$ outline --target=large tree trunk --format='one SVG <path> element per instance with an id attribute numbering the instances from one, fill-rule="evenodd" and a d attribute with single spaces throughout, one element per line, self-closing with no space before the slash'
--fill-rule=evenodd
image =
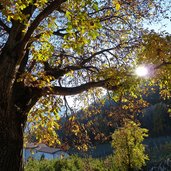
<path id="1" fill-rule="evenodd" d="M 24 86 L 24 84 L 20 82 L 17 82 L 16 73 L 14 62 L 11 61 L 7 55 L 4 61 L 2 61 L 4 65 L 0 65 L 0 171 L 22 171 L 23 169 L 22 159 L 23 143 L 23 136 L 25 124 L 27 120 L 27 115 L 32 106 L 34 105 L 39 97 L 31 88 Z"/>
<path id="2" fill-rule="evenodd" d="M 15 80 L 17 80 L 13 74 L 14 73 L 16 72 L 12 64 L 8 63 L 4 63 L 8 69 L 6 71 L 4 66 L 2 71 L 2 67 L 1 65 L 0 72 L 0 127 L 0 171 L 22 171 L 23 169 L 22 159 L 23 145 L 23 136 L 25 124 L 27 120 L 27 115 L 32 106 L 35 104 L 40 95 L 35 93 L 34 89 L 24 86 L 24 84 Z"/>
<path id="3" fill-rule="evenodd" d="M 23 140 L 23 125 L 20 120 L 18 116 L 17 118 L 18 113 L 15 111 L 10 110 L 6 111 L 1 107 L 0 110 L 0 117 L 1 115 L 0 124 L 0 170 L 3 171 L 22 171 L 23 169 L 22 162 L 22 158 Z M 6 117 L 4 116 L 9 116 L 9 111 L 11 117 Z"/>
<path id="4" fill-rule="evenodd" d="M 23 170 L 22 161 L 23 138 L 23 130 L 26 119 L 23 119 L 21 112 L 22 111 L 18 111 L 18 107 L 16 105 L 15 100 L 16 102 L 15 97 L 16 93 L 14 93 L 14 84 L 16 77 L 17 70 L 16 69 L 16 63 L 17 61 L 13 52 L 9 51 L 12 50 L 7 46 L 6 46 L 0 56 L 0 110 L 0 171 L 19 171 Z"/>

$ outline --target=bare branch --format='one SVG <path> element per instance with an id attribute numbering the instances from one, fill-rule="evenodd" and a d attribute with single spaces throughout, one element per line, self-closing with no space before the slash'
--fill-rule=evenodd
<path id="1" fill-rule="evenodd" d="M 86 59 L 83 60 L 80 65 L 83 65 L 90 61 L 91 59 L 97 55 L 104 53 L 102 52 L 107 52 L 111 50 L 113 50 L 117 47 L 113 47 L 113 48 L 104 49 L 95 53 Z"/>
<path id="2" fill-rule="evenodd" d="M 44 65 L 45 66 L 44 69 L 47 75 L 51 75 L 52 76 L 56 79 L 58 79 L 66 74 L 71 71 L 76 71 L 81 70 L 85 69 L 83 70 L 88 70 L 92 72 L 99 71 L 97 67 L 93 66 L 85 66 L 79 65 L 71 66 L 69 65 L 61 69 L 59 68 L 61 67 L 57 67 L 53 68 L 47 63 L 49 62 L 45 62 Z"/>
<path id="3" fill-rule="evenodd" d="M 165 62 L 164 60 L 164 62 L 160 64 L 153 68 L 155 69 L 159 69 L 164 66 L 171 65 L 171 62 Z"/>

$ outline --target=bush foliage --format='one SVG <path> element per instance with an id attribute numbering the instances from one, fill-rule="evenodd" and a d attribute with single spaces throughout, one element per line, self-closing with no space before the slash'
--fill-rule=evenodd
<path id="1" fill-rule="evenodd" d="M 109 157 L 103 160 L 90 158 L 82 158 L 75 156 L 68 157 L 70 158 L 59 160 L 40 160 L 42 161 L 35 160 L 31 160 L 27 163 L 25 167 L 25 171 L 116 171 L 115 167 L 113 164 L 113 156 L 109 156 Z"/>

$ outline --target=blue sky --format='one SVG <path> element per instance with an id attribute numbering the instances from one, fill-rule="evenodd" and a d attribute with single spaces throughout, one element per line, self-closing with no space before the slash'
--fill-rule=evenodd
<path id="1" fill-rule="evenodd" d="M 152 24 L 148 24 L 150 23 L 147 23 L 143 25 L 151 30 L 154 29 L 152 30 L 156 30 L 154 31 L 161 33 L 159 32 L 165 31 L 169 33 L 170 35 L 171 33 L 171 0 L 164 0 L 163 6 L 164 10 L 167 5 L 167 9 L 168 9 L 166 13 L 164 13 L 165 17 L 167 14 L 168 19 L 163 19 L 159 22 L 155 22 Z"/>
<path id="2" fill-rule="evenodd" d="M 150 29 L 153 29 L 157 32 L 165 31 L 171 34 L 171 21 L 169 19 L 165 19 L 161 21 L 161 22 L 150 25 L 147 26 L 147 25 L 145 25 L 146 28 L 146 26 Z M 170 16 L 171 18 L 171 13 Z"/>

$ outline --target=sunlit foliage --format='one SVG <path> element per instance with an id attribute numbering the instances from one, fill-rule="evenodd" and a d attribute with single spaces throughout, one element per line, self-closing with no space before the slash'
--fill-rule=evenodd
<path id="1" fill-rule="evenodd" d="M 148 136 L 147 131 L 148 133 L 148 130 L 144 128 L 141 128 L 139 122 L 138 124 L 130 120 L 124 120 L 124 126 L 115 131 L 112 136 L 112 145 L 115 151 L 114 154 L 114 158 L 115 164 L 118 168 L 119 169 L 123 171 L 127 171 L 133 169 L 141 169 L 144 164 L 145 166 L 145 161 L 149 159 L 147 155 L 145 153 L 145 147 L 142 143 L 144 139 L 144 138 Z"/>
<path id="2" fill-rule="evenodd" d="M 170 83 L 171 77 L 171 49 L 170 51 L 171 45 L 171 36 L 167 33 L 164 32 L 159 35 L 159 34 L 152 32 L 148 33 L 143 37 L 144 42 L 142 48 L 140 48 L 138 53 L 139 57 L 137 61 L 137 63 L 146 63 L 150 73 L 149 85 L 154 85 L 154 84 L 159 86 L 160 90 L 161 97 L 165 99 L 169 99 L 171 96 L 171 81 Z"/>
<path id="3" fill-rule="evenodd" d="M 1 26 L 0 35 L 0 53 L 2 61 L 2 69 L 0 74 L 2 82 L 8 77 L 10 79 L 5 87 L 11 89 L 6 92 L 12 92 L 14 104 L 10 106 L 15 106 L 17 113 L 25 121 L 21 124 L 24 126 L 27 118 L 29 123 L 29 129 L 37 135 L 37 142 L 41 141 L 52 144 L 60 143 L 59 139 L 54 129 L 60 129 L 60 120 L 59 115 L 61 107 L 71 108 L 65 96 L 80 94 L 83 95 L 76 98 L 80 100 L 87 106 L 95 99 L 106 93 L 104 89 L 114 91 L 109 93 L 115 101 L 126 101 L 126 95 L 134 97 L 142 104 L 143 104 L 138 97 L 141 93 L 141 85 L 138 78 L 133 74 L 135 66 L 135 50 L 142 41 L 143 30 L 142 23 L 144 19 L 152 19 L 158 17 L 158 12 L 162 12 L 161 2 L 149 0 L 127 0 L 123 1 L 119 0 L 38 0 L 28 0 L 24 1 L 20 0 L 2 0 L 0 3 L 0 28 Z M 71 127 L 73 134 L 78 135 L 80 130 L 84 128 L 74 122 Z M 133 99 L 128 106 L 126 103 L 122 108 L 133 110 Z M 11 73 L 3 74 L 5 67 L 10 68 Z M 139 93 L 135 93 L 139 88 Z M 96 96 L 89 98 L 93 94 Z M 87 148 L 83 142 L 84 147 Z M 94 88 L 101 87 L 97 89 Z"/>

